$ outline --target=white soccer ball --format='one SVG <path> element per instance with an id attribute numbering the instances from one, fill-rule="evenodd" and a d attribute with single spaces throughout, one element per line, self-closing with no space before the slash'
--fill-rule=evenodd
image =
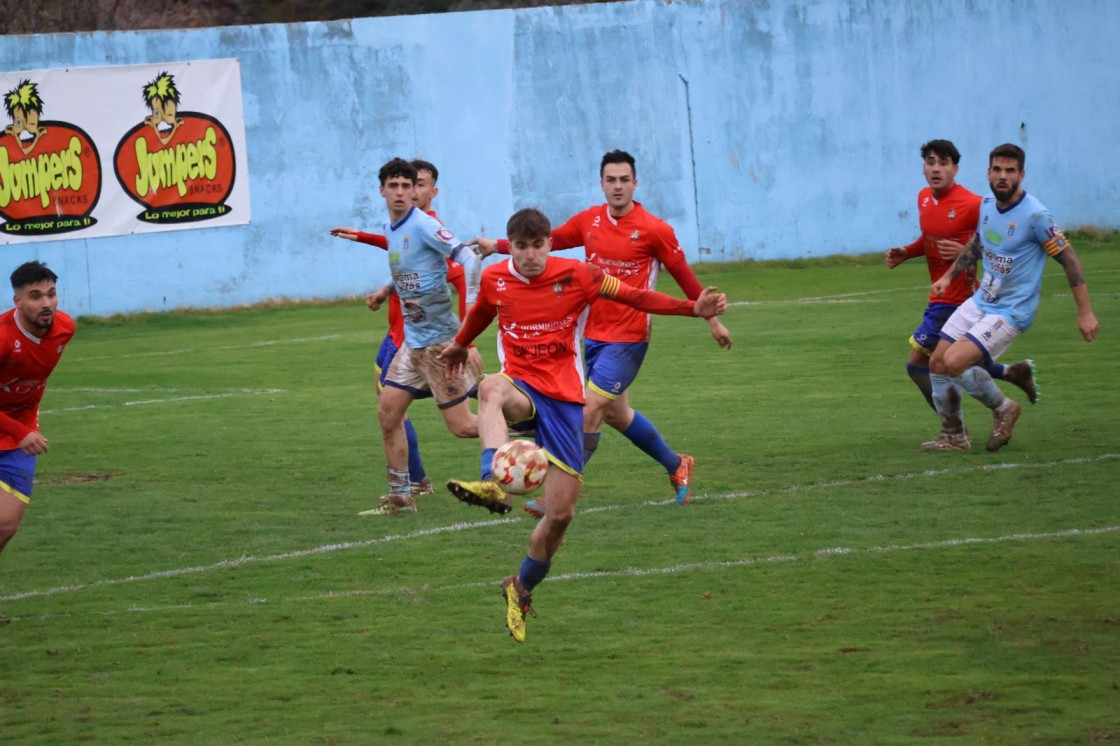
<path id="1" fill-rule="evenodd" d="M 544 450 L 529 440 L 511 440 L 497 449 L 492 464 L 493 477 L 505 492 L 520 495 L 528 494 L 542 486 L 549 466 L 549 462 Z"/>

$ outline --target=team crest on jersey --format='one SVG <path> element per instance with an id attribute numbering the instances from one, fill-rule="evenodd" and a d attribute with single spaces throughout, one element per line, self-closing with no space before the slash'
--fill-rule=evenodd
<path id="1" fill-rule="evenodd" d="M 1014 236 L 1016 225 L 1013 221 L 1009 226 L 1007 234 L 1008 238 Z"/>
<path id="2" fill-rule="evenodd" d="M 949 220 L 954 220 L 956 216 L 956 214 L 955 209 L 951 209 L 947 216 Z"/>
<path id="3" fill-rule="evenodd" d="M 442 228 L 436 232 L 435 236 L 440 240 L 445 243 L 450 243 L 454 241 L 454 237 L 452 233 L 445 228 Z"/>
<path id="4" fill-rule="evenodd" d="M 498 277 L 496 284 L 496 290 L 499 292 L 504 292 L 506 289 L 506 284 L 504 278 Z"/>
<path id="5" fill-rule="evenodd" d="M 402 248 L 402 253 L 407 253 L 409 250 L 409 238 L 407 235 L 403 237 Z"/>
<path id="6" fill-rule="evenodd" d="M 554 294 L 559 295 L 563 293 L 565 285 L 565 283 L 558 281 L 553 284 L 553 290 Z"/>
<path id="7" fill-rule="evenodd" d="M 921 206 L 923 207 L 923 208 L 928 206 L 930 199 L 930 197 L 926 196 L 928 197 L 923 198 Z"/>
<path id="8" fill-rule="evenodd" d="M 630 239 L 633 243 L 639 239 L 639 232 L 640 231 L 636 230 L 630 235 Z"/>
<path id="9" fill-rule="evenodd" d="M 16 339 L 13 346 L 16 351 L 19 351 L 21 348 L 21 341 L 17 339 Z"/>

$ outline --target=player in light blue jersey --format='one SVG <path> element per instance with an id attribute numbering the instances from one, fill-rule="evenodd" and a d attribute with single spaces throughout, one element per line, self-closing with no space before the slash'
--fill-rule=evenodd
<path id="1" fill-rule="evenodd" d="M 931 286 L 937 296 L 945 292 L 952 279 L 983 262 L 983 277 L 977 291 L 956 310 L 942 328 L 941 338 L 930 360 L 933 397 L 943 427 L 936 439 L 922 444 L 923 451 L 970 450 L 971 444 L 961 416 L 961 376 L 967 373 L 980 379 L 988 394 L 980 400 L 993 411 L 993 426 L 986 448 L 995 452 L 1009 441 L 1021 410 L 1019 404 L 1003 395 L 979 365 L 990 364 L 1033 324 L 1039 301 L 1046 258 L 1051 256 L 1063 266 L 1077 307 L 1079 332 L 1090 343 L 1099 332 L 1099 324 L 1093 312 L 1080 261 L 1047 208 L 1023 190 L 1025 152 L 1017 146 L 1004 143 L 990 153 L 988 176 L 993 195 L 982 201 L 977 232 L 949 270 Z"/>
<path id="2" fill-rule="evenodd" d="M 404 321 L 404 342 L 389 365 L 378 403 L 378 416 L 384 442 L 390 491 L 375 509 L 363 513 L 380 515 L 415 511 L 408 469 L 409 449 L 404 423 L 408 408 L 415 398 L 430 396 L 434 398 L 450 432 L 460 438 L 478 437 L 477 420 L 467 401 L 476 381 L 469 369 L 449 378 L 436 358 L 459 331 L 459 320 L 447 282 L 448 258 L 462 265 L 467 278 L 473 278 L 476 291 L 481 260 L 438 220 L 413 205 L 417 170 L 410 162 L 395 157 L 379 170 L 380 192 L 386 202 L 390 220 L 383 226 L 393 283 L 399 298 Z"/>

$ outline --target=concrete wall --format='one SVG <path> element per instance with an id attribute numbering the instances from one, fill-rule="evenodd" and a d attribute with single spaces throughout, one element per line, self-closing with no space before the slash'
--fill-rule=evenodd
<path id="1" fill-rule="evenodd" d="M 601 200 L 597 160 L 606 149 L 625 148 L 638 156 L 639 200 L 673 224 L 693 261 L 780 258 L 878 250 L 916 236 L 915 194 L 923 185 L 917 148 L 930 137 L 952 138 L 964 154 L 959 181 L 983 192 L 986 154 L 998 142 L 1018 142 L 1028 151 L 1027 183 L 1064 225 L 1093 224 L 1120 227 L 1120 63 L 1108 41 L 1120 38 L 1120 3 L 1113 0 L 897 0 L 641 0 L 623 3 L 197 30 L 0 37 L 0 68 L 10 70 L 236 57 L 241 61 L 253 222 L 246 226 L 3 247 L 6 266 L 39 257 L 61 273 L 62 306 L 77 315 L 235 305 L 276 297 L 332 297 L 367 291 L 386 278 L 386 260 L 372 249 L 326 236 L 333 224 L 377 228 L 386 216 L 376 188 L 376 168 L 391 156 L 426 157 L 442 169 L 437 210 L 459 236 L 500 235 L 512 209 L 537 204 L 556 221 Z"/>

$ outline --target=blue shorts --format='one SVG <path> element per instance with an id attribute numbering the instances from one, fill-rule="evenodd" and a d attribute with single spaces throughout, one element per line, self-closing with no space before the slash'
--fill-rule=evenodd
<path id="1" fill-rule="evenodd" d="M 947 303 L 930 303 L 925 310 L 922 321 L 911 337 L 910 342 L 912 347 L 929 355 L 934 351 L 940 339 L 940 332 L 945 323 L 957 309 L 958 305 Z"/>
<path id="2" fill-rule="evenodd" d="M 550 462 L 574 476 L 581 476 L 583 461 L 583 403 L 556 400 L 541 393 L 522 380 L 506 376 L 516 387 L 528 396 L 533 406 L 533 412 L 530 419 L 535 429 L 534 441 L 545 450 Z"/>
<path id="3" fill-rule="evenodd" d="M 624 343 L 602 342 L 585 339 L 585 365 L 587 384 L 591 390 L 609 399 L 615 399 L 624 393 L 633 383 L 639 372 L 648 348 L 648 343 Z"/>
<path id="4" fill-rule="evenodd" d="M 385 377 L 394 356 L 398 349 L 390 335 L 386 334 L 378 350 L 375 362 L 375 368 L 377 381 L 379 389 L 384 387 Z"/>
<path id="5" fill-rule="evenodd" d="M 0 489 L 13 495 L 22 502 L 29 504 L 33 486 L 37 456 L 25 454 L 21 449 L 0 451 Z"/>

